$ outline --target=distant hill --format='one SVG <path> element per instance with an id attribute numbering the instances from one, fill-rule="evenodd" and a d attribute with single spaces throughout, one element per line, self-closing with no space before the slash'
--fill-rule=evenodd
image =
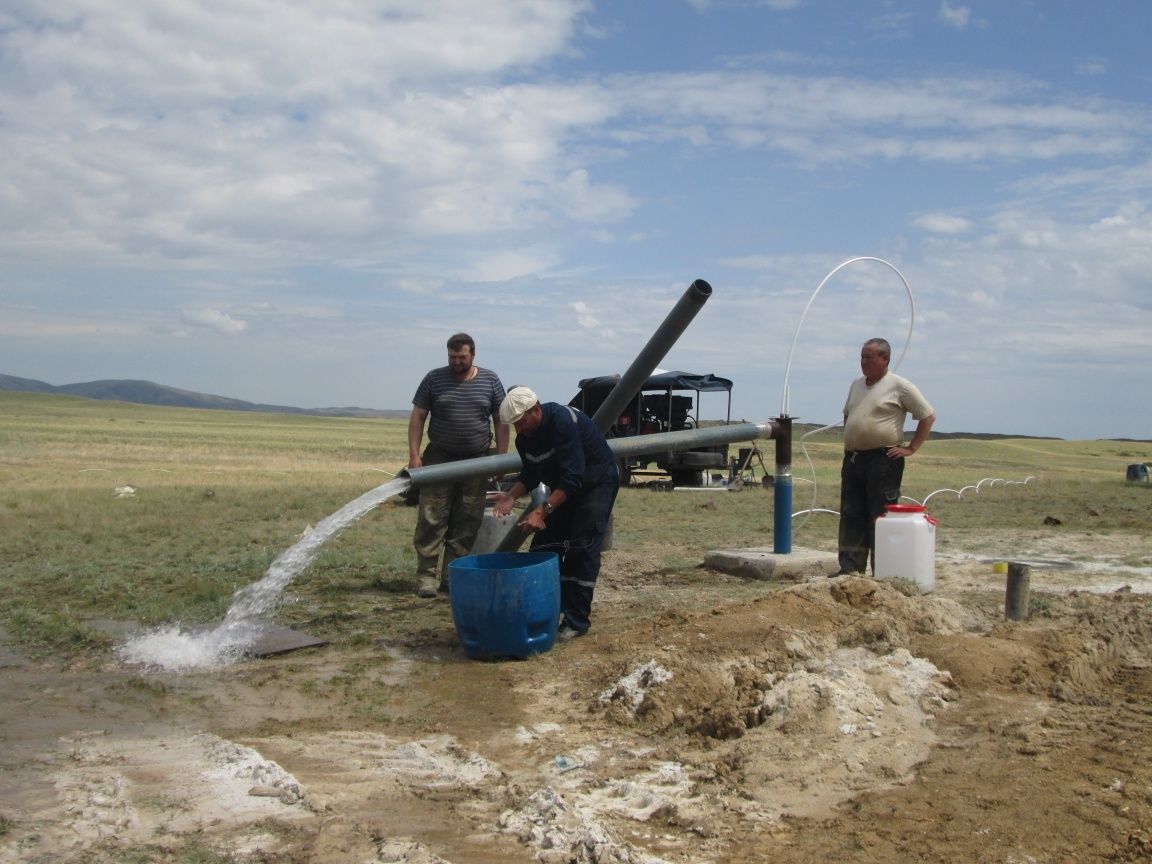
<path id="1" fill-rule="evenodd" d="M 311 409 L 256 403 L 226 397 L 194 392 L 142 380 L 119 379 L 103 380 L 57 386 L 38 380 L 0 374 L 0 390 L 70 395 L 99 400 L 117 401 L 148 405 L 273 413 L 287 413 L 318 416 L 379 418 L 396 419 L 409 417 L 409 410 L 371 409 L 355 407 L 338 407 Z"/>
<path id="2" fill-rule="evenodd" d="M 334 407 L 311 409 L 265 404 L 184 390 L 143 380 L 111 379 L 56 386 L 39 380 L 0 374 L 0 391 L 11 391 L 71 395 L 98 400 L 117 401 L 147 405 L 309 415 L 314 416 L 376 418 L 381 419 L 407 419 L 410 415 L 409 409 L 374 409 L 355 407 Z M 989 440 L 1008 438 L 1046 438 L 1050 437 L 998 433 L 938 432 L 933 430 L 930 437 L 934 439 L 965 438 Z M 801 435 L 818 427 L 798 423 L 793 435 Z M 1112 439 L 1144 442 L 1148 439 Z"/>
<path id="3" fill-rule="evenodd" d="M 940 432 L 933 429 L 929 436 L 931 440 L 963 439 L 986 440 L 1015 439 L 1055 440 L 1063 440 L 1054 436 L 1041 436 L 1005 433 Z M 825 428 L 814 424 L 796 423 L 793 428 L 793 436 L 794 440 L 800 437 Z M 839 436 L 843 432 L 839 427 L 829 433 L 833 436 Z"/>

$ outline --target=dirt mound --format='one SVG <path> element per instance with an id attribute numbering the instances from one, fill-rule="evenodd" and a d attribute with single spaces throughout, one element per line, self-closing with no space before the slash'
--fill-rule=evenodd
<path id="1" fill-rule="evenodd" d="M 1152 844 L 1152 743 L 1145 731 L 1152 712 L 1152 602 L 1131 593 L 1045 595 L 1030 621 L 1005 623 L 984 601 L 945 592 L 924 596 L 905 586 L 855 576 L 794 585 L 760 585 L 691 583 L 661 589 L 679 602 L 644 615 L 633 604 L 601 605 L 591 634 L 525 662 L 479 663 L 462 657 L 445 607 L 441 621 L 411 627 L 386 644 L 314 652 L 238 665 L 222 673 L 143 679 L 126 689 L 120 669 L 68 674 L 25 667 L 9 676 L 9 703 L 51 716 L 60 728 L 71 711 L 82 731 L 38 741 L 32 723 L 23 728 L 22 762 L 9 757 L 0 862 L 166 862 L 181 854 L 241 862 L 463 864 L 495 860 L 566 864 L 852 860 L 1146 860 Z M 129 692 L 152 722 L 117 720 Z M 90 694 L 116 687 L 120 698 L 94 702 Z M 623 592 L 628 574 L 616 569 L 611 578 Z"/>
<path id="2" fill-rule="evenodd" d="M 870 579 L 858 578 L 797 586 L 747 604 L 720 605 L 700 614 L 663 612 L 641 631 L 599 642 L 598 651 L 604 665 L 595 674 L 611 676 L 589 707 L 591 713 L 601 709 L 612 722 L 640 727 L 646 734 L 692 733 L 718 739 L 735 739 L 766 723 L 786 730 L 811 721 L 798 719 L 796 708 L 804 688 L 820 694 L 822 708 L 841 707 L 828 713 L 824 725 L 839 728 L 833 714 L 847 714 L 842 705 L 853 700 L 851 695 L 837 693 L 843 687 L 852 689 L 849 670 L 855 668 L 863 653 L 837 650 L 865 646 L 888 653 L 907 646 L 910 633 L 951 634 L 962 626 L 948 611 L 923 598 L 911 599 L 891 586 Z M 654 649 L 655 658 L 636 664 L 637 654 Z M 800 686 L 795 682 L 806 675 L 810 680 Z"/>

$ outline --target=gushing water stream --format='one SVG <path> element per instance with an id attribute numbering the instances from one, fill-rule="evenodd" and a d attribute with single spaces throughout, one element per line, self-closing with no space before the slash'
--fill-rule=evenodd
<path id="1" fill-rule="evenodd" d="M 195 632 L 185 630 L 176 625 L 166 626 L 130 640 L 118 649 L 118 654 L 127 662 L 154 666 L 173 671 L 214 668 L 232 663 L 253 646 L 265 629 L 264 616 L 271 612 L 283 591 L 299 573 L 313 561 L 324 543 L 377 506 L 410 486 L 408 478 L 396 478 L 363 494 L 320 522 L 272 562 L 262 579 L 237 591 L 223 621 L 213 630 Z"/>

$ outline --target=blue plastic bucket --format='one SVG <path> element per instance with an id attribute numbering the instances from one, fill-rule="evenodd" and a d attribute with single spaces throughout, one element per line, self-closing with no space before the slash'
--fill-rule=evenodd
<path id="1" fill-rule="evenodd" d="M 549 650 L 555 642 L 559 613 L 559 558 L 553 552 L 496 552 L 462 557 L 452 562 L 449 567 L 450 600 L 456 631 L 466 655 L 471 658 L 515 657 L 522 658 Z"/>

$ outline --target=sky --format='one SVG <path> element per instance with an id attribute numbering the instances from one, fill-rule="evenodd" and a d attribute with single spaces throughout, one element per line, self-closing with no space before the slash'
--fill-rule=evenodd
<path id="1" fill-rule="evenodd" d="M 3 0 L 0 24 L 0 373 L 64 384 L 123 377 L 256 402 L 296 406 L 407 409 L 422 375 L 446 361 L 446 338 L 464 330 L 477 340 L 477 363 L 551 401 L 569 401 L 581 378 L 626 371 L 694 280 L 705 279 L 714 291 L 660 366 L 732 378 L 732 418 L 758 422 L 786 413 L 805 423 L 836 424 L 865 339 L 888 337 L 899 369 L 936 407 L 937 431 L 1152 440 L 1152 65 L 1147 61 L 1152 5 L 1145 0 L 983 0 L 483 0 Z M 725 415 L 722 397 L 704 395 L 705 420 Z"/>

